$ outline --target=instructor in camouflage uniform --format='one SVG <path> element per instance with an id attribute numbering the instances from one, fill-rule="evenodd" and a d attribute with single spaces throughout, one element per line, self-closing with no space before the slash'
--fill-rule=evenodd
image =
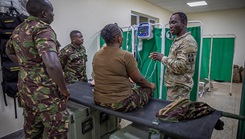
<path id="1" fill-rule="evenodd" d="M 83 43 L 83 36 L 81 32 L 76 30 L 75 30 L 70 33 L 71 44 L 69 44 L 63 48 L 60 52 L 59 56 L 62 67 L 64 71 L 65 76 L 65 80 L 67 84 L 70 84 L 75 83 L 79 81 L 82 81 L 87 82 L 86 67 L 87 58 L 85 46 L 84 48 Z"/>
<path id="2" fill-rule="evenodd" d="M 193 85 L 193 81 L 192 76 L 194 75 L 196 58 L 197 50 L 198 49 L 197 44 L 195 40 L 192 35 L 188 32 L 187 31 L 187 15 L 181 12 L 178 12 L 173 14 L 172 15 L 169 22 L 170 26 L 170 31 L 172 35 L 176 35 L 176 36 L 170 49 L 170 52 L 168 57 L 156 52 L 151 53 L 150 56 L 153 60 L 157 60 L 162 62 L 166 67 L 166 71 L 164 81 L 164 83 L 167 88 L 167 100 L 176 100 L 180 97 L 183 97 L 189 99 L 190 97 L 190 93 L 192 89 Z"/>
<path id="3" fill-rule="evenodd" d="M 21 107 L 23 107 L 25 139 L 41 139 L 44 131 L 47 135 L 47 139 L 63 139 L 67 138 L 68 126 L 68 112 L 66 108 L 66 102 L 69 98 L 69 92 L 65 85 L 62 68 L 57 55 L 59 47 L 55 32 L 54 31 L 49 24 L 53 21 L 53 7 L 49 0 L 29 0 L 26 5 L 27 12 L 31 15 L 26 20 L 15 29 L 7 45 L 6 53 L 8 54 L 9 58 L 20 66 L 18 81 L 18 100 Z"/>

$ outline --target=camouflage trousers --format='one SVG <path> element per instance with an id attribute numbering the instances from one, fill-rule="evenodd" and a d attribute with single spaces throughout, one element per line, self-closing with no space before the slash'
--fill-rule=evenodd
<path id="1" fill-rule="evenodd" d="M 121 102 L 116 103 L 106 104 L 98 102 L 94 102 L 98 105 L 111 109 L 118 111 L 125 112 L 131 111 L 139 107 L 143 107 L 144 105 L 148 103 L 149 99 L 149 98 L 153 97 L 153 90 L 150 88 L 144 88 L 141 87 L 137 88 L 133 88 L 133 90 L 131 96 Z"/>
<path id="2" fill-rule="evenodd" d="M 51 113 L 50 111 L 40 112 L 33 111 L 31 108 L 25 107 L 24 106 L 23 112 L 24 118 L 24 122 L 25 138 L 28 139 L 42 139 L 44 130 L 47 136 L 47 139 L 67 139 L 68 127 L 69 121 L 68 117 L 68 113 L 67 109 L 63 110 L 64 111 L 59 111 L 56 113 Z"/>
<path id="3" fill-rule="evenodd" d="M 190 99 L 190 96 L 191 88 L 187 88 L 182 86 L 176 86 L 172 87 L 167 87 L 167 100 L 173 101 L 178 99 L 181 98 L 185 98 Z"/>

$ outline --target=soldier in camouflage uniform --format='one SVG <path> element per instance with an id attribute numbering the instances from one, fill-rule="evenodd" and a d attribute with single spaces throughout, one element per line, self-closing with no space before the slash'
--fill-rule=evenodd
<path id="1" fill-rule="evenodd" d="M 82 81 L 87 82 L 86 67 L 87 58 L 85 46 L 84 48 L 83 43 L 83 36 L 81 32 L 76 30 L 75 30 L 70 33 L 71 43 L 63 48 L 60 52 L 59 56 L 62 67 L 64 71 L 66 83 L 69 84 L 75 83 L 79 81 Z"/>
<path id="2" fill-rule="evenodd" d="M 197 44 L 195 40 L 187 30 L 187 17 L 184 13 L 180 12 L 177 12 L 172 15 L 169 22 L 170 26 L 170 31 L 172 35 L 176 35 L 178 37 L 174 39 L 174 40 L 172 45 L 170 49 L 170 52 L 168 57 L 156 52 L 151 53 L 150 56 L 153 60 L 157 60 L 162 62 L 166 67 L 166 71 L 164 81 L 164 83 L 167 88 L 167 100 L 176 100 L 180 97 L 183 97 L 189 99 L 190 97 L 190 93 L 192 89 L 193 85 L 193 81 L 192 76 L 194 75 L 196 58 L 197 50 L 198 49 Z"/>
<path id="3" fill-rule="evenodd" d="M 58 42 L 54 31 L 49 24 L 53 21 L 53 8 L 49 0 L 29 0 L 26 5 L 26 8 L 30 16 L 14 30 L 13 34 L 7 44 L 6 52 L 11 60 L 20 65 L 20 68 L 18 80 L 18 99 L 20 107 L 23 107 L 25 139 L 41 139 L 44 131 L 49 139 L 63 139 L 67 138 L 68 126 L 68 112 L 66 108 L 66 102 L 69 98 L 69 92 L 66 87 L 62 68 L 57 55 L 60 44 Z"/>

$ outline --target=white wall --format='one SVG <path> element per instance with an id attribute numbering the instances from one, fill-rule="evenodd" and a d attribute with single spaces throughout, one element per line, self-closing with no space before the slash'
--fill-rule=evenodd
<path id="1" fill-rule="evenodd" d="M 165 24 L 169 21 L 170 13 L 158 7 L 148 3 L 142 0 L 69 0 L 51 0 L 52 4 L 53 4 L 55 16 L 52 25 L 58 36 L 58 39 L 63 47 L 70 42 L 69 35 L 70 31 L 75 29 L 79 30 L 83 33 L 85 41 L 84 45 L 86 46 L 88 57 L 87 68 L 88 78 L 91 73 L 91 65 L 92 58 L 97 49 L 97 39 L 98 31 L 102 29 L 106 24 L 113 23 L 118 23 L 118 25 L 122 27 L 129 26 L 131 23 L 131 11 L 134 11 L 159 18 L 159 22 Z M 14 119 L 14 107 L 12 99 L 8 99 L 9 106 L 5 107 L 3 102 L 2 91 L 0 91 L 0 138 L 6 135 L 16 131 L 22 128 L 23 123 L 22 110 L 18 108 L 18 119 Z"/>
<path id="2" fill-rule="evenodd" d="M 88 78 L 91 73 L 92 68 L 91 63 L 93 56 L 97 49 L 97 42 L 96 38 L 98 34 L 99 30 L 101 30 L 106 24 L 113 23 L 118 23 L 119 26 L 124 27 L 130 26 L 131 22 L 131 12 L 132 10 L 159 18 L 161 23 L 167 23 L 169 19 L 170 13 L 165 11 L 160 8 L 142 0 L 74 0 L 70 1 L 64 0 L 52 0 L 53 5 L 54 7 L 55 19 L 52 25 L 58 35 L 58 39 L 63 47 L 70 42 L 69 35 L 70 31 L 76 29 L 80 30 L 83 34 L 85 43 L 84 44 L 86 48 L 88 56 L 87 69 Z"/>
<path id="3" fill-rule="evenodd" d="M 189 14 L 188 15 L 189 20 L 200 20 L 203 24 L 203 33 L 204 35 L 215 34 L 236 34 L 235 45 L 234 64 L 236 64 L 240 66 L 244 66 L 245 54 L 244 55 L 245 49 L 245 20 L 244 16 L 245 12 L 245 8 L 241 9 L 233 10 L 220 11 L 212 12 L 201 13 Z"/>

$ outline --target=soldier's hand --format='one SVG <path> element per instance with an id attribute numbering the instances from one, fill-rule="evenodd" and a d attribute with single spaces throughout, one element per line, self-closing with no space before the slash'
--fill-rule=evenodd
<path id="1" fill-rule="evenodd" d="M 67 102 L 68 101 L 70 97 L 70 93 L 68 89 L 64 89 L 66 90 L 60 90 L 60 91 L 65 98 Z"/>
<path id="2" fill-rule="evenodd" d="M 153 58 L 151 59 L 156 60 L 161 61 L 161 60 L 164 55 L 160 53 L 156 52 L 152 52 L 152 54 L 151 52 L 149 58 Z"/>
<path id="3" fill-rule="evenodd" d="M 154 83 L 150 83 L 151 85 L 151 89 L 155 90 L 156 89 L 156 85 Z"/>
<path id="4" fill-rule="evenodd" d="M 95 84 L 94 78 L 90 83 L 93 87 Z"/>

